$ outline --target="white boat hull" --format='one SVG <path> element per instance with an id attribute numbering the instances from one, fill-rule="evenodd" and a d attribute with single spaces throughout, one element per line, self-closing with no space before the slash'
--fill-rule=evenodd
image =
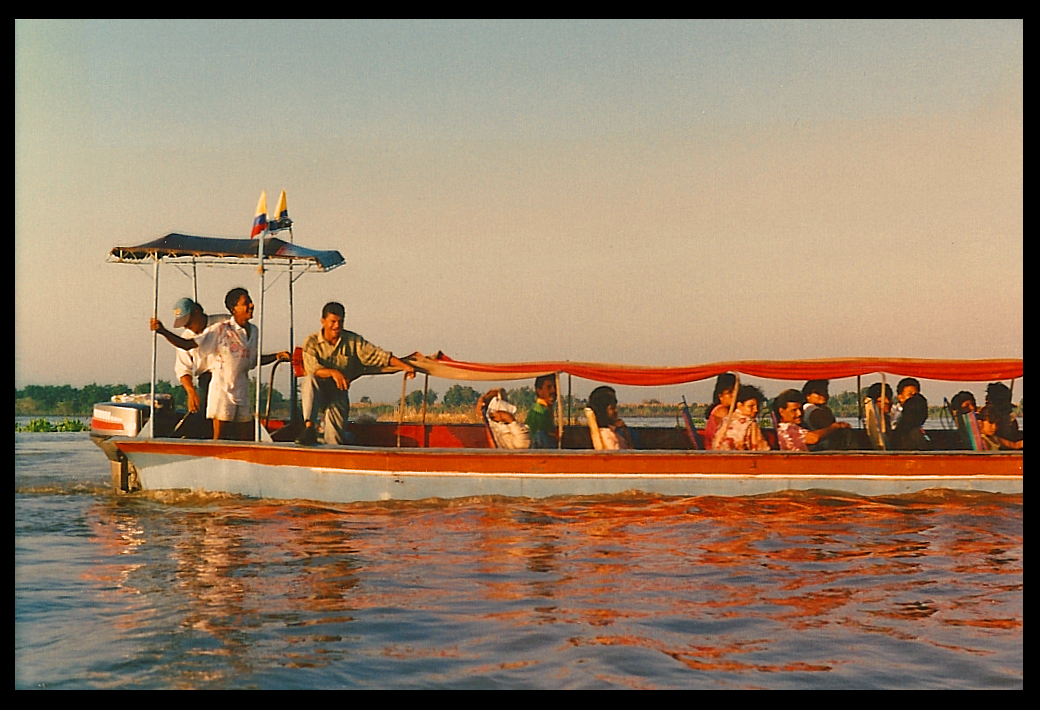
<path id="1" fill-rule="evenodd" d="M 632 491 L 671 496 L 747 496 L 791 490 L 827 489 L 866 496 L 897 495 L 935 488 L 1022 494 L 1021 454 L 1002 455 L 968 452 L 908 454 L 861 453 L 851 454 L 791 454 L 780 452 L 725 454 L 721 452 L 551 452 L 463 451 L 456 449 L 369 449 L 357 447 L 322 447 L 307 450 L 293 445 L 213 442 L 179 443 L 129 439 L 115 442 L 134 467 L 143 490 L 188 489 L 229 493 L 258 498 L 345 502 L 493 496 L 540 498 L 555 496 L 606 495 Z"/>

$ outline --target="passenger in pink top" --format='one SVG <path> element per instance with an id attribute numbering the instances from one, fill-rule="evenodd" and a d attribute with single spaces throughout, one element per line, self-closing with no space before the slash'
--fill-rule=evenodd
<path id="1" fill-rule="evenodd" d="M 724 422 L 730 411 L 733 401 L 736 378 L 733 373 L 725 373 L 717 377 L 713 397 L 713 401 L 705 413 L 706 423 L 704 434 L 704 441 L 705 449 L 711 449 L 716 432 Z"/>
<path id="2" fill-rule="evenodd" d="M 758 411 L 766 399 L 757 387 L 749 385 L 740 385 L 736 398 L 736 405 L 734 411 L 724 418 L 724 423 L 715 434 L 712 445 L 713 449 L 745 451 L 756 451 L 769 450 L 770 446 L 762 434 L 757 421 Z"/>

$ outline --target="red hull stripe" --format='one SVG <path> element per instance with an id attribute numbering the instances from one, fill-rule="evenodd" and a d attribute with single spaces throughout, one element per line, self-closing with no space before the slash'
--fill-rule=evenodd
<path id="1" fill-rule="evenodd" d="M 707 475 L 853 477 L 915 477 L 982 478 L 995 476 L 1017 478 L 1023 475 L 1022 453 L 879 453 L 815 454 L 775 452 L 726 454 L 719 452 L 608 452 L 568 450 L 554 452 L 489 450 L 302 447 L 274 444 L 126 439 L 114 443 L 125 452 L 246 461 L 263 465 L 383 473 L 406 472 L 491 474 L 556 475 Z"/>

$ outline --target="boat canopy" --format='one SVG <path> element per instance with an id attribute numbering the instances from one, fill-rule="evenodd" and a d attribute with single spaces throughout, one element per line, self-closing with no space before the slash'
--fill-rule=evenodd
<path id="1" fill-rule="evenodd" d="M 879 373 L 933 380 L 974 382 L 993 381 L 1023 377 L 1023 359 L 950 360 L 893 358 L 853 358 L 792 361 L 732 361 L 685 367 L 646 367 L 566 361 L 501 364 L 474 363 L 454 360 L 440 352 L 432 357 L 416 354 L 407 359 L 420 371 L 445 379 L 486 381 L 528 379 L 551 373 L 565 373 L 588 380 L 618 385 L 649 386 L 675 385 L 704 380 L 729 372 L 765 379 L 786 380 L 837 379 Z"/>
<path id="2" fill-rule="evenodd" d="M 163 261 L 177 260 L 227 264 L 249 264 L 258 262 L 258 245 L 255 239 L 204 237 L 172 233 L 158 239 L 136 246 L 116 247 L 111 250 L 108 261 L 118 263 L 139 263 L 156 259 Z M 264 241 L 264 258 L 266 264 L 303 264 L 321 271 L 330 271 L 345 263 L 340 251 L 308 249 L 269 235 Z"/>

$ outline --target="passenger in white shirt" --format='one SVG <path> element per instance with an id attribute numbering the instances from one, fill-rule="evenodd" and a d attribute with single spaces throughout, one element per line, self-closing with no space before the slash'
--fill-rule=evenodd
<path id="1" fill-rule="evenodd" d="M 490 391 L 479 398 L 476 406 L 478 411 L 485 417 L 493 437 L 498 448 L 507 449 L 526 449 L 530 447 L 530 435 L 528 427 L 516 421 L 517 408 L 506 400 L 504 389 L 498 388 Z"/>

